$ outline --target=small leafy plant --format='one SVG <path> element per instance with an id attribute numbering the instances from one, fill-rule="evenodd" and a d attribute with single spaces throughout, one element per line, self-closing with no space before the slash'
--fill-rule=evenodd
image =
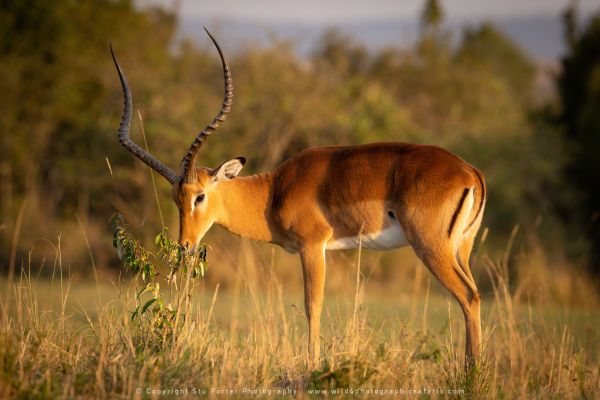
<path id="1" fill-rule="evenodd" d="M 167 236 L 167 228 L 163 228 L 156 236 L 154 241 L 157 251 L 153 252 L 143 247 L 140 243 L 128 230 L 128 226 L 122 214 L 115 214 L 111 219 L 110 224 L 113 231 L 113 244 L 121 261 L 126 269 L 132 272 L 140 285 L 136 290 L 135 300 L 137 306 L 132 312 L 131 321 L 139 323 L 141 327 L 151 329 L 161 338 L 163 344 L 170 338 L 174 338 L 179 330 L 189 319 L 191 309 L 193 288 L 199 279 L 203 277 L 207 264 L 206 260 L 207 250 L 204 244 L 200 245 L 193 251 L 188 251 Z M 160 286 L 160 279 L 165 281 L 168 288 L 168 295 L 165 296 Z"/>

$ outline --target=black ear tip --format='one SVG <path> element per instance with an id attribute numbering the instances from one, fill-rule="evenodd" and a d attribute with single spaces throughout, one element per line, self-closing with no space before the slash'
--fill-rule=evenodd
<path id="1" fill-rule="evenodd" d="M 246 158 L 244 157 L 237 157 L 236 159 L 243 165 L 245 165 L 246 161 Z"/>

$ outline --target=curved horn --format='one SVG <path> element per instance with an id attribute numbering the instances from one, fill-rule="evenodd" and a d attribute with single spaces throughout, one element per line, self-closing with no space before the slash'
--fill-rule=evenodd
<path id="1" fill-rule="evenodd" d="M 180 180 L 180 176 L 153 156 L 132 141 L 129 135 L 129 130 L 132 114 L 132 95 L 126 78 L 116 58 L 111 44 L 110 46 L 111 54 L 121 82 L 124 98 L 124 108 L 118 132 L 118 137 L 120 144 L 137 157 L 168 180 L 172 184 Z"/>
<path id="2" fill-rule="evenodd" d="M 211 123 L 198 134 L 191 144 L 189 149 L 182 161 L 182 174 L 183 178 L 186 183 L 192 183 L 196 181 L 195 166 L 198 152 L 204 140 L 213 133 L 224 120 L 231 109 L 233 94 L 233 87 L 230 69 L 227 62 L 224 57 L 221 49 L 216 40 L 208 30 L 204 28 L 218 50 L 223 65 L 224 81 L 224 98 L 221 109 Z"/>

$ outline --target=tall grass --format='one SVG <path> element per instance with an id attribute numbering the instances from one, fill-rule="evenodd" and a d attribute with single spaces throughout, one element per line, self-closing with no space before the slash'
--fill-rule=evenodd
<path id="1" fill-rule="evenodd" d="M 303 313 L 293 304 L 301 304 L 301 294 L 291 290 L 274 271 L 273 256 L 261 265 L 250 247 L 242 247 L 240 258 L 248 260 L 239 268 L 234 284 L 225 290 L 203 282 L 193 293 L 195 300 L 175 340 L 165 341 L 160 332 L 130 319 L 137 302 L 134 286 L 129 280 L 111 285 L 101 278 L 95 289 L 89 282 L 74 283 L 62 262 L 60 246 L 57 242 L 52 279 L 45 282 L 23 268 L 14 282 L 3 281 L 0 307 L 0 398 L 115 398 L 166 397 L 228 394 L 235 397 L 250 394 L 266 396 L 295 394 L 300 397 L 361 395 L 380 396 L 420 395 L 426 398 L 597 398 L 600 383 L 599 312 L 582 309 L 554 308 L 545 303 L 517 301 L 510 280 L 510 249 L 498 260 L 485 256 L 479 257 L 479 267 L 486 270 L 493 288 L 483 299 L 484 352 L 479 368 L 468 371 L 463 367 L 464 331 L 462 317 L 453 300 L 414 284 L 410 304 L 369 291 L 368 272 L 362 269 L 360 255 L 348 261 L 353 267 L 345 284 L 354 295 L 328 298 L 323 319 L 323 357 L 317 368 L 310 369 L 305 358 L 307 328 Z M 395 308 L 406 311 L 407 319 L 394 318 Z M 428 274 L 417 278 L 429 282 Z"/>

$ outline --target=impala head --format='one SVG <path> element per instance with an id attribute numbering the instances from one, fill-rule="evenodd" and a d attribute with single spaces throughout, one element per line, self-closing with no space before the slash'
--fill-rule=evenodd
<path id="1" fill-rule="evenodd" d="M 181 173 L 179 174 L 161 162 L 130 139 L 129 133 L 132 111 L 132 96 L 127 80 L 115 56 L 111 45 L 111 53 L 121 82 L 124 95 L 124 109 L 118 133 L 118 138 L 121 145 L 165 178 L 171 183 L 173 199 L 178 208 L 180 216 L 179 243 L 184 246 L 191 248 L 195 247 L 207 231 L 218 218 L 222 203 L 218 189 L 219 183 L 232 179 L 238 174 L 245 163 L 245 158 L 241 157 L 230 160 L 213 169 L 197 166 L 197 155 L 204 140 L 214 132 L 230 111 L 233 97 L 233 87 L 230 69 L 215 38 L 205 29 L 218 50 L 223 66 L 225 86 L 225 93 L 221 109 L 213 121 L 200 132 L 192 142 L 181 163 Z"/>
<path id="2" fill-rule="evenodd" d="M 180 221 L 179 244 L 191 248 L 197 245 L 204 235 L 219 218 L 223 208 L 221 193 L 218 189 L 221 183 L 235 178 L 245 163 L 245 158 L 239 157 L 228 161 L 216 168 L 200 168 L 195 170 L 195 178 L 194 182 L 186 183 L 184 179 L 172 186 L 172 193 L 173 199 L 179 209 Z"/>

